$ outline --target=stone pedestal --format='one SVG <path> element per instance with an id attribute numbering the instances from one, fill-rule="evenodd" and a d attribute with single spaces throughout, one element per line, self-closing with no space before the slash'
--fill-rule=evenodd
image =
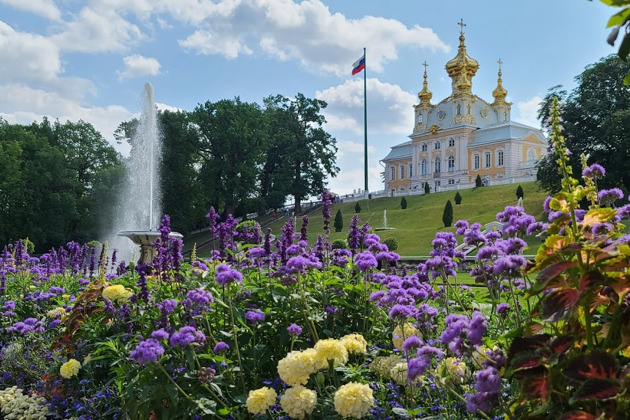
<path id="1" fill-rule="evenodd" d="M 122 231 L 117 234 L 128 238 L 140 246 L 140 256 L 137 262 L 138 265 L 143 264 L 148 264 L 152 261 L 156 254 L 156 248 L 152 245 L 162 234 L 158 231 Z M 177 232 L 171 232 L 168 236 L 171 238 L 183 239 L 183 235 Z"/>

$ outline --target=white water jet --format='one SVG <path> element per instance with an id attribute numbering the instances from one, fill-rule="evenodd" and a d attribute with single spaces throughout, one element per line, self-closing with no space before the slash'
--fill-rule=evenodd
<path id="1" fill-rule="evenodd" d="M 383 212 L 383 226 L 374 228 L 375 231 L 389 230 L 393 230 L 395 228 L 388 227 L 387 224 L 387 214 L 385 209 Z"/>
<path id="2" fill-rule="evenodd" d="M 157 112 L 154 101 L 153 88 L 150 83 L 146 83 L 143 92 L 141 115 L 131 141 L 132 149 L 129 157 L 126 162 L 126 175 L 124 184 L 119 194 L 117 212 L 114 219 L 113 230 L 109 236 L 110 248 L 115 248 L 119 250 L 119 260 L 130 261 L 138 250 L 128 239 L 141 246 L 139 263 L 148 263 L 152 258 L 154 249 L 151 245 L 160 235 L 158 229 L 162 212 L 160 189 L 160 173 L 159 169 L 162 155 L 161 136 L 157 121 Z M 171 235 L 181 238 L 181 234 L 175 234 Z M 129 239 L 119 237 L 123 236 Z"/>

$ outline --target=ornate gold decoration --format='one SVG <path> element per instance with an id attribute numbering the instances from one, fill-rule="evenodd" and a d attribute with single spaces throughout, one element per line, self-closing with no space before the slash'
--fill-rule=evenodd
<path id="1" fill-rule="evenodd" d="M 436 124 L 433 124 L 429 129 L 429 131 L 433 134 L 434 134 L 442 128 Z"/>
<path id="2" fill-rule="evenodd" d="M 445 68 L 452 80 L 452 91 L 454 96 L 458 96 L 464 94 L 471 94 L 472 80 L 479 66 L 477 61 L 468 56 L 466 50 L 464 33 L 463 29 L 465 25 L 462 18 L 458 24 L 461 26 L 459 38 L 460 42 L 457 55 L 446 64 Z"/>
<path id="3" fill-rule="evenodd" d="M 445 118 L 446 114 L 446 112 L 442 109 L 440 109 L 437 113 L 437 117 L 439 120 L 443 120 Z"/>
<path id="4" fill-rule="evenodd" d="M 489 111 L 487 107 L 484 107 L 480 112 L 481 117 L 485 119 L 487 119 L 489 115 Z"/>
<path id="5" fill-rule="evenodd" d="M 427 73 L 427 68 L 428 64 L 426 61 L 422 64 L 425 68 L 424 73 L 423 88 L 418 94 L 418 96 L 420 100 L 420 105 L 423 106 L 431 106 L 431 105 L 430 101 L 432 97 L 432 93 L 428 90 Z"/>
<path id="6" fill-rule="evenodd" d="M 501 64 L 503 63 L 500 58 L 497 62 L 499 65 L 498 76 L 497 87 L 493 90 L 492 94 L 495 99 L 492 104 L 493 106 L 500 105 L 512 105 L 506 102 L 505 99 L 507 95 L 507 90 L 503 87 L 502 82 L 502 77 Z"/>

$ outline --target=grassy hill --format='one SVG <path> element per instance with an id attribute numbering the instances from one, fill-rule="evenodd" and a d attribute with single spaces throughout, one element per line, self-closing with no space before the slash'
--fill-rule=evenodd
<path id="1" fill-rule="evenodd" d="M 367 222 L 374 228 L 383 227 L 383 217 L 386 210 L 387 226 L 395 229 L 376 232 L 384 239 L 395 238 L 399 245 L 398 254 L 405 256 L 414 256 L 427 255 L 431 249 L 431 241 L 437 231 L 454 231 L 454 227 L 444 228 L 442 221 L 442 213 L 447 200 L 451 200 L 454 211 L 454 222 L 461 219 L 484 224 L 496 220 L 496 214 L 504 209 L 505 205 L 516 205 L 517 201 L 516 193 L 517 184 L 459 190 L 463 200 L 459 206 L 454 203 L 455 191 L 405 197 L 408 205 L 404 210 L 400 208 L 401 197 L 383 198 L 359 201 L 362 209 L 359 215 L 362 224 Z M 345 239 L 350 220 L 353 215 L 356 202 L 333 204 L 332 215 L 330 240 Z M 542 220 L 544 214 L 542 204 L 547 195 L 544 191 L 539 191 L 535 182 L 521 183 L 524 193 L 523 204 L 526 212 L 533 215 L 538 220 Z M 309 214 L 309 240 L 314 241 L 323 230 L 323 218 L 320 210 Z M 344 221 L 342 232 L 335 232 L 332 223 L 338 209 L 341 209 Z M 287 222 L 287 217 L 282 217 L 268 225 L 278 237 L 281 233 L 281 227 Z M 208 238 L 207 233 L 185 238 L 186 247 L 191 247 L 194 242 L 201 243 Z M 296 232 L 300 232 L 301 218 L 297 218 L 296 223 Z M 198 255 L 203 256 L 208 252 L 200 247 Z M 536 249 L 539 243 L 535 239 L 530 245 Z"/>

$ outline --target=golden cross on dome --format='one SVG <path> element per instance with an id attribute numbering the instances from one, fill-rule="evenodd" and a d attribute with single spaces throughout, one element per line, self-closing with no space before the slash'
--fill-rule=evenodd
<path id="1" fill-rule="evenodd" d="M 426 60 L 421 64 L 426 68 L 424 69 L 426 75 L 428 65 L 427 61 Z"/>
<path id="2" fill-rule="evenodd" d="M 465 23 L 464 25 L 463 19 L 460 19 L 460 22 L 458 24 L 461 28 L 460 30 L 460 34 L 463 35 L 464 28 L 466 25 Z"/>
<path id="3" fill-rule="evenodd" d="M 499 71 L 501 71 L 501 66 L 503 63 L 503 62 L 500 58 L 497 62 L 499 65 Z"/>

